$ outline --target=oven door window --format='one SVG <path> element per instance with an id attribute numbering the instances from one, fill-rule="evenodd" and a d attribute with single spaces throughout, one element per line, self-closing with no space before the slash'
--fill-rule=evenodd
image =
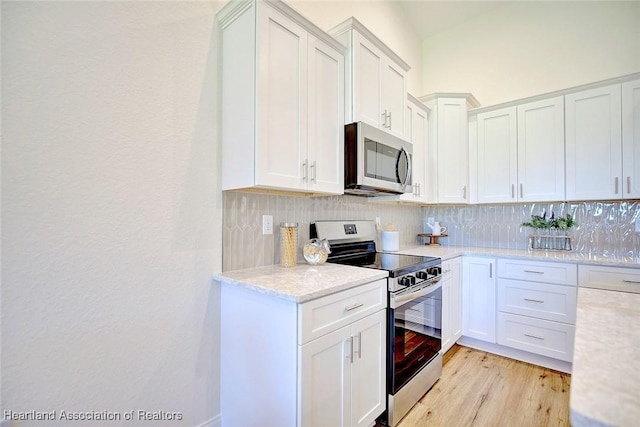
<path id="1" fill-rule="evenodd" d="M 393 395 L 430 361 L 441 349 L 441 328 L 442 316 L 441 287 L 427 296 L 410 301 L 391 311 L 390 320 L 393 324 L 390 330 L 391 345 L 390 350 L 393 358 L 392 390 Z"/>

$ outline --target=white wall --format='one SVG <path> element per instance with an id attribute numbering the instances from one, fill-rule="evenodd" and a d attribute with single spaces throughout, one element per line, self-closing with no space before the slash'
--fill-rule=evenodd
<path id="1" fill-rule="evenodd" d="M 408 76 L 408 92 L 416 96 L 423 95 L 422 82 L 422 64 L 421 39 L 406 19 L 404 12 L 398 1 L 370 1 L 300 0 L 285 0 L 292 7 L 323 30 L 328 30 L 352 16 L 356 17 L 361 23 L 371 31 L 400 57 L 411 66 Z"/>
<path id="2" fill-rule="evenodd" d="M 219 294 L 211 285 L 211 274 L 221 269 L 221 195 L 217 170 L 216 117 L 216 70 L 214 18 L 218 3 L 191 2 L 2 2 L 2 406 L 1 410 L 24 411 L 128 411 L 181 411 L 184 421 L 153 422 L 148 425 L 214 425 L 219 411 Z M 24 423 L 19 425 L 51 425 L 55 423 Z M 133 425 L 125 421 L 108 425 Z M 77 421 L 68 425 L 86 425 Z"/>
<path id="3" fill-rule="evenodd" d="M 439 33 L 423 41 L 423 94 L 438 92 L 471 92 L 485 106 L 536 95 L 633 73 L 640 71 L 640 1 L 618 2 L 613 1 L 591 2 L 511 2 L 449 30 Z"/>

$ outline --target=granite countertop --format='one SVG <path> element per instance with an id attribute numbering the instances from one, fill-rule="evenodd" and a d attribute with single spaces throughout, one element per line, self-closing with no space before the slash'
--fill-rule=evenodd
<path id="1" fill-rule="evenodd" d="M 640 294 L 587 288 L 579 288 L 578 293 L 573 369 L 571 383 L 570 401 L 571 421 L 573 426 L 626 426 L 637 425 L 640 413 L 640 330 L 636 326 L 640 317 Z"/>
<path id="2" fill-rule="evenodd" d="M 624 267 L 629 267 L 640 268 L 640 259 L 635 259 L 619 257 L 604 257 L 600 255 L 590 254 L 586 254 L 570 251 L 521 250 L 519 249 L 507 249 L 476 247 L 456 246 L 444 246 L 417 245 L 413 246 L 401 247 L 398 253 L 414 255 L 430 256 L 439 257 L 445 260 L 465 255 L 476 256 L 487 256 L 511 258 L 521 258 L 539 261 L 571 262 L 575 263 Z"/>
<path id="3" fill-rule="evenodd" d="M 357 286 L 388 277 L 388 272 L 379 270 L 327 263 L 315 266 L 305 264 L 299 264 L 291 268 L 287 268 L 274 265 L 220 273 L 213 276 L 214 280 L 239 286 L 276 297 L 300 303 L 331 294 Z"/>

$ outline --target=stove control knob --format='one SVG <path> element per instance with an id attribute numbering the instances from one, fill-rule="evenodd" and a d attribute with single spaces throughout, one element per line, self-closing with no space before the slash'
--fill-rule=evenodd
<path id="1" fill-rule="evenodd" d="M 403 286 L 410 286 L 414 284 L 415 284 L 415 277 L 411 276 L 404 276 L 398 279 L 398 283 Z"/>
<path id="2" fill-rule="evenodd" d="M 434 276 L 438 276 L 441 275 L 442 270 L 441 267 L 432 267 L 427 270 L 427 271 L 430 275 Z"/>
<path id="3" fill-rule="evenodd" d="M 419 271 L 416 273 L 416 277 L 419 279 L 423 279 L 424 280 L 428 278 L 428 276 L 429 276 L 427 271 Z"/>

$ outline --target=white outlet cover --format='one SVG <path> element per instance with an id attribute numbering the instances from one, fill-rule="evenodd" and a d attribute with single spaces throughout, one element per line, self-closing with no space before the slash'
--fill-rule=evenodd
<path id="1" fill-rule="evenodd" d="M 262 234 L 265 235 L 272 235 L 273 233 L 273 216 L 271 215 L 263 215 L 262 220 Z"/>

